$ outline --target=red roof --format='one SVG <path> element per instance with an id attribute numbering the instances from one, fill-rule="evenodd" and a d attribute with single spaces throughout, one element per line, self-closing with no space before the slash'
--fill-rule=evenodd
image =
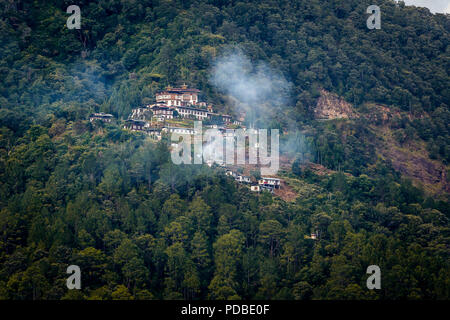
<path id="1" fill-rule="evenodd" d="M 170 93 L 199 93 L 200 91 L 200 90 L 192 88 L 173 88 L 169 87 L 164 90 L 159 92 L 157 92 L 157 94 Z"/>

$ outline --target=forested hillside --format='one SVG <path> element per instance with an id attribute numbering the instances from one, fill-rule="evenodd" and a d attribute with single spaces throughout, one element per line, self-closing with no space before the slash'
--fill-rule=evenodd
<path id="1" fill-rule="evenodd" d="M 449 16 L 384 0 L 376 0 L 382 11 L 382 29 L 368 30 L 366 9 L 373 0 L 199 1 L 76 1 L 81 9 L 81 30 L 66 28 L 67 10 L 72 1 L 0 1 L 0 281 L 0 299 L 450 299 L 449 231 L 450 89 Z M 155 93 L 168 85 L 186 83 L 203 91 L 203 98 L 225 112 L 233 112 L 227 96 L 211 83 L 211 67 L 229 48 L 238 48 L 252 61 L 262 61 L 285 76 L 291 88 L 282 112 L 273 112 L 273 125 L 280 129 L 293 163 L 279 173 L 298 196 L 290 202 L 268 193 L 253 194 L 224 175 L 219 168 L 195 165 L 178 166 L 170 162 L 169 141 L 153 142 L 138 133 L 127 132 L 119 125 L 132 109 L 153 102 Z M 348 101 L 358 118 L 319 121 L 313 116 L 317 101 L 324 89 Z M 82 290 L 66 289 L 66 267 L 73 264 L 82 269 Z M 367 290 L 367 265 L 379 265 L 382 271 L 382 289 Z M 118 120 L 114 124 L 95 125 L 86 120 L 90 112 L 111 112 Z M 414 160 L 420 155 L 425 163 L 439 167 L 439 188 L 426 187 L 438 183 L 421 173 L 427 166 Z M 319 174 L 308 167 L 307 160 L 328 170 L 326 174 Z M 383 110 L 386 119 L 374 116 L 373 110 Z M 320 239 L 310 239 L 311 232 L 320 232 Z"/>

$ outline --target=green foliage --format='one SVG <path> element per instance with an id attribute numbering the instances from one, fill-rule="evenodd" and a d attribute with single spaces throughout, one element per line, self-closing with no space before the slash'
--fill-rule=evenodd
<path id="1" fill-rule="evenodd" d="M 320 87 L 338 94 L 359 109 L 367 102 L 377 102 L 412 115 L 392 125 L 397 140 L 404 144 L 414 138 L 426 140 L 430 156 L 446 164 L 450 163 L 449 136 L 448 18 L 383 0 L 383 29 L 372 32 L 365 27 L 365 10 L 371 1 L 328 1 L 308 0 L 286 1 L 145 1 L 82 2 L 82 30 L 67 30 L 63 1 L 0 3 L 0 199 L 0 299 L 280 299 L 449 299 L 449 231 L 450 208 L 447 197 L 431 197 L 407 181 L 375 152 L 376 137 L 364 120 L 311 122 Z M 202 90 L 206 99 L 225 111 L 227 99 L 209 83 L 209 69 L 216 55 L 237 44 L 254 60 L 262 60 L 282 71 L 293 84 L 292 101 L 273 119 L 274 127 L 290 131 L 288 118 L 305 126 L 305 139 L 291 132 L 281 137 L 282 141 L 294 141 L 289 150 L 298 156 L 286 178 L 299 196 L 289 203 L 267 192 L 257 195 L 227 179 L 219 169 L 202 166 L 173 166 L 166 140 L 156 143 L 113 124 L 90 124 L 85 118 L 92 111 L 111 112 L 120 120 L 128 116 L 130 109 L 153 101 L 154 93 L 167 85 L 185 82 Z M 375 263 L 382 269 L 382 290 L 370 291 L 365 288 L 366 268 Z M 82 290 L 66 290 L 66 266 L 78 264 L 82 272 Z M 338 172 L 319 176 L 302 166 L 308 159 Z M 310 239 L 312 232 L 318 232 L 319 240 Z"/>

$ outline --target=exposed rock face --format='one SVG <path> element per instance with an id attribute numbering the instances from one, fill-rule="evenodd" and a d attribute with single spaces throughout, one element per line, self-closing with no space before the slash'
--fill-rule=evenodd
<path id="1" fill-rule="evenodd" d="M 316 119 L 342 119 L 356 118 L 357 116 L 353 109 L 351 104 L 345 101 L 345 100 L 334 94 L 322 89 L 321 92 L 320 90 L 321 95 L 318 100 L 314 113 Z"/>

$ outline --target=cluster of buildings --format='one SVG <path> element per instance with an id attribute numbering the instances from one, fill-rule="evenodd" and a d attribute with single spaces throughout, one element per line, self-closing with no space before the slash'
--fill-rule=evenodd
<path id="1" fill-rule="evenodd" d="M 275 189 L 280 189 L 282 180 L 277 178 L 269 177 L 261 177 L 257 182 L 253 182 L 249 176 L 242 175 L 231 170 L 227 170 L 225 174 L 233 178 L 236 182 L 245 184 L 250 185 L 250 190 L 253 192 L 261 192 L 265 190 L 273 194 Z M 306 239 L 316 240 L 320 240 L 320 230 L 312 231 L 310 235 L 311 236 L 305 235 Z"/>
<path id="2" fill-rule="evenodd" d="M 225 131 L 225 127 L 232 124 L 237 125 L 242 125 L 242 119 L 233 119 L 230 115 L 215 113 L 213 111 L 212 105 L 208 105 L 204 102 L 199 102 L 199 97 L 200 91 L 197 89 L 188 88 L 185 84 L 179 88 L 168 87 L 164 90 L 156 93 L 155 97 L 156 103 L 139 108 L 133 109 L 128 119 L 125 123 L 124 128 L 133 131 L 139 131 L 147 134 L 159 140 L 162 132 L 185 134 L 194 134 L 194 128 L 179 127 L 167 125 L 167 120 L 180 119 L 190 119 L 204 121 L 211 120 L 212 125 L 221 130 Z"/>
<path id="3" fill-rule="evenodd" d="M 188 88 L 185 84 L 179 88 L 168 87 L 163 91 L 156 93 L 155 99 L 156 103 L 145 107 L 152 112 L 154 117 L 159 121 L 163 121 L 167 119 L 172 119 L 177 117 L 182 118 L 187 118 L 204 121 L 216 119 L 226 125 L 233 123 L 241 125 L 241 120 L 235 120 L 233 121 L 230 115 L 214 113 L 211 105 L 208 105 L 204 102 L 199 102 L 199 97 L 200 91 L 197 89 Z"/>
<path id="4" fill-rule="evenodd" d="M 189 135 L 194 135 L 195 131 L 193 128 L 172 126 L 170 125 L 153 124 L 147 121 L 141 120 L 129 119 L 125 121 L 124 128 L 135 132 L 140 132 L 144 133 L 148 135 L 152 138 L 156 140 L 160 140 L 163 133 L 173 133 Z"/>
<path id="5" fill-rule="evenodd" d="M 158 92 L 155 97 L 156 103 L 139 108 L 133 109 L 129 117 L 125 122 L 124 128 L 133 131 L 142 132 L 148 135 L 155 140 L 161 140 L 163 133 L 174 133 L 190 135 L 196 134 L 194 128 L 170 125 L 175 121 L 166 121 L 175 119 L 212 120 L 210 127 L 217 129 L 225 136 L 227 134 L 226 129 L 229 124 L 241 125 L 243 119 L 235 119 L 234 121 L 230 115 L 214 113 L 211 105 L 208 105 L 204 102 L 199 102 L 199 90 L 188 88 L 184 85 L 179 88 L 167 87 L 165 91 Z M 242 175 L 227 169 L 226 175 L 234 178 L 236 182 L 249 185 L 252 192 L 261 192 L 266 190 L 272 193 L 281 187 L 281 180 L 276 178 L 268 177 L 262 177 L 257 181 L 253 182 L 249 176 Z M 110 123 L 114 119 L 113 115 L 104 113 L 94 113 L 89 116 L 90 122 L 99 121 Z M 311 239 L 316 239 L 317 235 L 311 234 Z M 226 167 L 222 163 L 221 167 Z"/>
<path id="6" fill-rule="evenodd" d="M 188 88 L 185 84 L 181 88 L 177 88 L 167 87 L 166 90 L 156 93 L 156 103 L 162 103 L 168 106 L 173 107 L 192 105 L 194 106 L 199 104 L 199 98 L 200 90 L 196 89 Z M 201 106 L 206 106 L 203 102 Z"/>
<path id="7" fill-rule="evenodd" d="M 230 170 L 226 170 L 226 175 L 234 178 L 236 182 L 248 184 L 250 184 L 250 190 L 254 192 L 260 192 L 266 190 L 272 193 L 274 192 L 274 189 L 279 189 L 281 186 L 281 180 L 277 178 L 267 177 L 260 177 L 262 178 L 257 181 L 257 183 L 252 183 L 252 181 L 250 177 L 239 174 L 234 172 Z"/>

